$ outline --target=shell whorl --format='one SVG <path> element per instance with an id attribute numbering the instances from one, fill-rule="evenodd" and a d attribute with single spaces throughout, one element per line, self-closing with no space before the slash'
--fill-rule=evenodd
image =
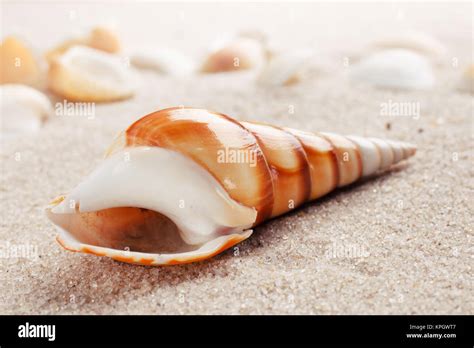
<path id="1" fill-rule="evenodd" d="M 406 143 L 328 133 L 312 133 L 265 124 L 250 122 L 239 122 L 225 115 L 201 109 L 179 107 L 161 110 L 143 117 L 130 126 L 109 149 L 108 154 L 125 147 L 142 146 L 156 146 L 176 151 L 192 159 L 203 167 L 216 178 L 234 200 L 246 206 L 255 208 L 258 213 L 255 224 L 285 213 L 308 201 L 322 196 L 339 187 L 351 184 L 360 178 L 371 175 L 413 155 L 416 150 L 415 146 Z"/>

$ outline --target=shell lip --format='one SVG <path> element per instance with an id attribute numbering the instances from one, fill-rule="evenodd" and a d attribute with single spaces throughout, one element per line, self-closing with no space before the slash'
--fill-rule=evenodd
<path id="1" fill-rule="evenodd" d="M 179 253 L 161 254 L 157 254 L 114 249 L 87 244 L 81 243 L 68 232 L 57 225 L 56 228 L 59 233 L 56 237 L 56 241 L 66 250 L 74 252 L 81 252 L 98 256 L 108 257 L 118 261 L 127 263 L 151 266 L 184 264 L 201 261 L 212 257 L 250 237 L 254 233 L 252 229 L 245 230 L 241 233 L 237 233 L 221 236 L 201 245 L 198 249 L 191 251 Z"/>
<path id="2" fill-rule="evenodd" d="M 84 243 L 78 240 L 75 236 L 65 229 L 55 223 L 53 224 L 57 231 L 56 240 L 65 250 L 73 252 L 80 252 L 97 256 L 112 258 L 117 261 L 134 264 L 150 266 L 173 265 L 202 261 L 212 257 L 228 249 L 250 237 L 254 230 L 245 227 L 240 231 L 235 231 L 231 233 L 219 236 L 201 244 L 194 250 L 184 252 L 166 253 L 151 253 L 128 250 L 117 249 Z M 73 208 L 69 207 L 72 211 L 65 212 L 63 211 L 59 212 L 54 209 L 59 207 L 65 200 L 67 195 L 59 195 L 48 204 L 45 210 L 48 218 L 50 214 L 65 214 L 79 211 L 78 204 Z"/>
<path id="3" fill-rule="evenodd" d="M 69 193 L 53 200 L 47 208 L 46 213 L 52 222 L 63 231 L 58 241 L 68 249 L 103 256 L 108 256 L 126 262 L 159 265 L 192 262 L 210 257 L 249 237 L 257 215 L 256 208 L 245 206 L 230 198 L 223 187 L 204 169 L 179 153 L 159 148 L 135 147 L 127 150 L 131 160 L 124 160 L 122 155 L 118 153 L 108 158 L 92 173 Z M 123 240 L 123 233 L 132 233 L 125 228 L 121 233 L 116 226 L 127 226 L 128 221 L 136 222 L 133 215 L 118 217 L 109 224 L 103 225 L 96 219 L 109 219 L 111 215 L 99 212 L 114 208 L 137 208 L 150 210 L 165 216 L 174 224 L 186 248 L 181 247 L 164 250 L 138 247 L 134 240 L 131 244 L 120 245 L 107 242 L 115 239 L 114 231 L 118 231 L 117 240 Z M 152 224 L 144 224 L 149 240 L 142 239 L 141 243 L 152 242 L 153 238 L 157 240 L 162 237 L 155 235 L 149 235 Z M 135 255 L 132 251 L 120 250 L 128 245 L 134 250 L 146 251 Z M 87 215 L 71 220 L 72 216 L 82 213 L 96 213 L 96 215 Z M 176 232 L 163 227 L 164 238 Z M 185 181 L 193 183 L 194 190 L 189 190 L 190 186 L 180 184 Z M 96 238 L 105 231 L 110 231 L 102 238 Z M 163 240 L 163 246 L 174 241 Z M 182 206 L 178 204 L 180 200 L 187 203 Z M 118 214 L 128 214 L 131 212 L 119 212 Z M 153 225 L 158 229 L 162 225 Z"/>

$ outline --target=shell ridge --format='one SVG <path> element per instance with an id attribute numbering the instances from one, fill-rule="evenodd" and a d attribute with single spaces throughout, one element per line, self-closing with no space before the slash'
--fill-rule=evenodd
<path id="1" fill-rule="evenodd" d="M 262 154 L 261 158 L 262 157 L 265 163 L 266 170 L 271 182 L 272 187 L 271 194 L 271 199 L 269 203 L 264 209 L 264 213 L 260 216 L 256 219 L 255 225 L 256 225 L 271 218 L 273 208 L 275 199 L 275 185 L 274 183 L 270 165 L 262 149 L 261 143 L 259 137 L 257 136 L 251 131 L 239 122 L 233 119 L 228 116 L 224 115 L 227 118 L 236 123 L 251 135 L 255 140 L 258 147 L 258 151 Z M 260 215 L 260 211 L 259 214 Z"/>
<path id="2" fill-rule="evenodd" d="M 305 187 L 307 188 L 306 193 L 304 198 L 304 202 L 308 202 L 310 199 L 311 194 L 313 186 L 313 185 L 310 168 L 309 158 L 305 150 L 305 148 L 299 137 L 295 135 L 281 127 L 275 126 L 273 127 L 277 128 L 281 130 L 292 137 L 299 143 L 301 151 L 299 153 L 303 155 L 304 161 L 306 164 L 305 169 L 303 174 L 302 172 L 304 183 L 305 181 Z"/>
<path id="3" fill-rule="evenodd" d="M 358 166 L 358 179 L 355 180 L 359 180 L 362 176 L 364 163 L 363 163 L 361 155 L 361 150 L 359 145 L 348 137 L 344 136 L 344 138 L 354 145 L 355 149 L 356 149 L 355 154 L 359 165 Z"/>
<path id="4" fill-rule="evenodd" d="M 318 132 L 316 135 L 319 136 L 327 141 L 331 146 L 330 152 L 331 154 L 331 158 L 333 163 L 333 167 L 335 170 L 334 172 L 336 181 L 335 179 L 336 184 L 332 191 L 338 187 L 340 182 L 341 176 L 340 170 L 338 162 L 338 157 L 336 151 L 336 147 L 329 137 L 325 136 L 325 135 Z"/>

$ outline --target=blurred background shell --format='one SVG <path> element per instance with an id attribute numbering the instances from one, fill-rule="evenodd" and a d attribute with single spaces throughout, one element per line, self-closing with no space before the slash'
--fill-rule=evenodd
<path id="1" fill-rule="evenodd" d="M 16 84 L 4 84 L 0 86 L 0 113 L 1 117 L 0 128 L 0 139 L 11 138 L 21 135 L 30 134 L 37 132 L 48 117 L 52 114 L 53 110 L 52 105 L 48 97 L 39 91 L 26 85 Z"/>
<path id="2" fill-rule="evenodd" d="M 131 56 L 131 63 L 136 67 L 142 69 L 151 70 L 161 74 L 179 76 L 188 75 L 196 71 L 196 65 L 193 59 L 176 50 L 169 48 L 160 48 L 145 48 L 134 52 Z"/>
<path id="3" fill-rule="evenodd" d="M 474 94 L 474 64 L 472 64 L 466 69 L 465 70 L 462 75 L 459 82 L 458 89 L 461 91 L 467 92 L 473 94 Z"/>
<path id="4" fill-rule="evenodd" d="M 9 83 L 16 83 L 33 84 L 37 82 L 39 77 L 39 67 L 31 49 L 23 42 L 19 39 L 13 36 L 9 36 L 4 39 L 0 46 L 0 65 L 1 69 L 0 84 Z"/>
<path id="5" fill-rule="evenodd" d="M 264 45 L 260 38 L 256 38 L 252 36 L 241 35 L 212 52 L 210 54 L 205 60 L 200 70 L 205 73 L 211 73 L 226 72 L 261 68 L 266 62 L 267 56 Z"/>
<path id="6" fill-rule="evenodd" d="M 130 97 L 134 94 L 135 86 L 135 79 L 126 61 L 117 56 L 85 46 L 73 46 L 64 53 L 54 58 L 50 65 L 49 76 L 49 86 L 52 91 L 58 95 L 72 101 L 101 102 L 107 102 L 125 99 Z"/>
<path id="7" fill-rule="evenodd" d="M 364 83 L 377 87 L 401 89 L 428 89 L 433 87 L 435 82 L 435 76 L 431 64 L 428 59 L 417 53 L 406 49 L 386 49 L 388 50 L 378 51 L 356 63 L 350 67 L 350 76 L 353 81 Z"/>
<path id="8" fill-rule="evenodd" d="M 78 45 L 82 45 L 86 46 L 109 53 L 118 53 L 121 48 L 121 44 L 117 34 L 112 29 L 102 26 L 98 26 L 93 28 L 92 28 L 90 32 L 81 36 L 66 39 L 47 52 L 46 55 L 47 60 L 51 60 L 63 54 L 72 47 Z"/>

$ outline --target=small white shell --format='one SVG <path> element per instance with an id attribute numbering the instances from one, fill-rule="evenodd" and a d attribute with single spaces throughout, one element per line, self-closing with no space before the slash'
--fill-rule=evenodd
<path id="1" fill-rule="evenodd" d="M 461 91 L 467 92 L 473 94 L 474 94 L 474 64 L 472 65 L 471 65 L 465 70 L 463 74 L 460 82 L 458 88 Z"/>
<path id="2" fill-rule="evenodd" d="M 258 83 L 265 86 L 283 86 L 290 85 L 299 81 L 307 71 L 309 67 L 309 62 L 314 55 L 311 51 L 305 50 L 304 50 L 281 54 L 274 56 L 263 70 L 258 78 Z"/>
<path id="3" fill-rule="evenodd" d="M 153 70 L 160 73 L 178 76 L 191 74 L 195 69 L 195 65 L 191 59 L 180 52 L 168 48 L 164 49 L 144 50 L 136 53 L 131 56 L 131 63 L 138 68 Z"/>
<path id="4" fill-rule="evenodd" d="M 352 66 L 350 70 L 350 76 L 352 80 L 380 87 L 400 89 L 427 89 L 433 87 L 435 80 L 434 74 L 430 63 L 427 59 L 417 53 L 403 49 L 394 49 L 377 52 L 373 54 Z"/>
<path id="5" fill-rule="evenodd" d="M 49 86 L 55 93 L 69 100 L 75 101 L 98 102 L 114 101 L 131 97 L 134 93 L 135 85 L 135 81 L 126 61 L 118 56 L 84 46 L 74 46 L 61 56 L 55 58 L 50 66 L 49 77 Z"/>
<path id="6" fill-rule="evenodd" d="M 446 47 L 439 41 L 435 38 L 427 34 L 420 32 L 406 32 L 402 33 L 398 33 L 391 36 L 382 37 L 374 42 L 369 46 L 369 50 L 399 49 L 406 49 L 414 51 L 428 58 L 434 62 L 439 62 L 446 57 L 447 51 Z"/>
<path id="7" fill-rule="evenodd" d="M 0 138 L 9 138 L 27 133 L 33 133 L 39 129 L 44 121 L 52 112 L 52 106 L 47 96 L 37 90 L 27 86 L 18 84 L 5 84 L 0 87 L 0 95 L 1 111 L 0 115 L 1 119 Z"/>

